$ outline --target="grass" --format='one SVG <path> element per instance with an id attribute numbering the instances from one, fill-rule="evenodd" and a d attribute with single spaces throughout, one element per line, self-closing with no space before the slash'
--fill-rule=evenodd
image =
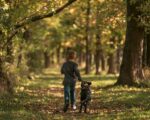
<path id="1" fill-rule="evenodd" d="M 113 84 L 116 82 L 116 77 L 111 75 L 102 75 L 98 76 L 92 75 L 83 75 L 84 80 L 92 81 L 92 100 L 89 106 L 88 114 L 82 113 L 78 113 L 78 110 L 74 111 L 70 110 L 66 113 L 62 113 L 63 103 L 63 95 L 62 76 L 59 75 L 57 71 L 53 71 L 46 70 L 43 74 L 36 76 L 36 80 L 25 80 L 19 83 L 21 84 L 16 88 L 16 93 L 13 95 L 6 95 L 0 97 L 0 120 L 150 120 L 150 88 L 137 88 L 131 87 L 133 88 L 125 87 L 105 87 Z M 79 108 L 80 87 L 80 83 L 78 81 L 77 86 L 77 107 Z"/>

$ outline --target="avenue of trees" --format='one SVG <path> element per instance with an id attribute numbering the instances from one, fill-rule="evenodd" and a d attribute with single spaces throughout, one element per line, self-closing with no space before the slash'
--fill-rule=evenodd
<path id="1" fill-rule="evenodd" d="M 0 93 L 6 90 L 9 92 L 13 92 L 13 88 L 14 84 L 17 84 L 17 80 L 21 79 L 24 75 L 30 77 L 29 73 L 38 72 L 45 68 L 52 68 L 53 64 L 60 66 L 68 50 L 72 49 L 77 52 L 77 61 L 86 74 L 90 74 L 93 70 L 96 75 L 100 75 L 104 73 L 111 74 L 115 74 L 119 73 L 118 79 L 115 85 L 126 85 L 130 86 L 141 85 L 150 78 L 145 77 L 145 68 L 149 75 L 150 74 L 149 70 L 150 66 L 150 0 L 56 0 L 4 0 L 0 0 Z"/>

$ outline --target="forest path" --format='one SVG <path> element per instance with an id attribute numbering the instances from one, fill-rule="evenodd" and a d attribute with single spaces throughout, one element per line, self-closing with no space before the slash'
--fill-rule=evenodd
<path id="1" fill-rule="evenodd" d="M 0 101 L 1 108 L 0 109 L 0 119 L 5 120 L 81 120 L 79 119 L 86 120 L 96 119 L 99 120 L 108 120 L 115 119 L 119 120 L 124 119 L 150 119 L 150 101 L 149 103 L 150 96 L 150 89 L 135 88 L 121 87 L 114 87 L 106 88 L 106 86 L 115 84 L 116 77 L 111 75 L 102 75 L 98 76 L 94 75 L 82 75 L 84 80 L 91 81 L 92 83 L 92 100 L 89 106 L 88 114 L 82 113 L 78 113 L 80 103 L 79 99 L 80 95 L 80 82 L 77 82 L 76 90 L 77 102 L 77 110 L 73 111 L 70 109 L 65 113 L 63 113 L 63 107 L 64 103 L 63 94 L 63 88 L 62 81 L 63 77 L 59 74 L 58 70 L 45 70 L 42 74 L 38 75 L 32 80 L 27 80 L 23 81 L 17 89 L 17 93 L 12 96 L 4 96 Z"/>

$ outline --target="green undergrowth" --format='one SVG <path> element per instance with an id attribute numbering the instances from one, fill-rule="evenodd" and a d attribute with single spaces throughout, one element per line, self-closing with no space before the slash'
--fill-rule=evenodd
<path id="1" fill-rule="evenodd" d="M 70 108 L 67 113 L 62 113 L 63 105 L 63 90 L 62 81 L 63 77 L 56 71 L 50 71 L 48 70 L 40 75 L 36 75 L 35 79 L 29 80 L 22 80 L 19 85 L 16 89 L 16 93 L 13 95 L 4 95 L 0 97 L 0 120 L 150 120 L 150 89 L 148 88 L 123 87 L 119 86 L 110 86 L 115 83 L 117 78 L 112 75 L 83 75 L 83 79 L 87 81 L 91 81 L 92 83 L 91 90 L 92 88 L 92 100 L 89 106 L 88 112 L 87 114 L 83 113 L 78 113 L 80 104 L 79 100 L 80 94 L 80 82 L 78 82 L 76 87 L 77 103 L 77 110 L 73 112 Z"/>

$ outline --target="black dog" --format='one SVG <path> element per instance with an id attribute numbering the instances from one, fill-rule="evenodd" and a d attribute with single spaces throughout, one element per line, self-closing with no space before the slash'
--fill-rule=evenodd
<path id="1" fill-rule="evenodd" d="M 84 111 L 86 114 L 87 110 L 87 106 L 89 102 L 91 99 L 91 89 L 90 88 L 91 82 L 83 81 L 81 84 L 81 92 L 80 101 L 81 99 L 80 112 L 79 110 L 80 114 L 82 111 L 82 107 L 84 107 Z"/>

